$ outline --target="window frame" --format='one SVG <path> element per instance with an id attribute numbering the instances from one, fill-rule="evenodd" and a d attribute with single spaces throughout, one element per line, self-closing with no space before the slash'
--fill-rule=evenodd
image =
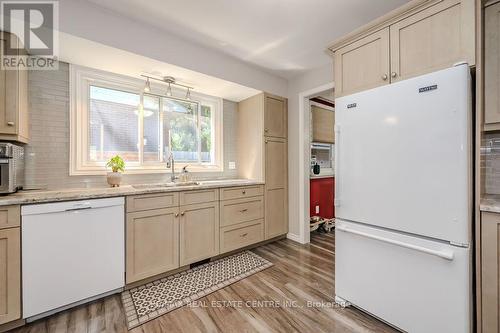
<path id="1" fill-rule="evenodd" d="M 139 95 L 141 105 L 143 104 L 144 95 L 160 97 L 160 111 L 163 103 L 161 98 L 171 98 L 156 92 L 166 91 L 166 85 L 151 82 L 151 92 L 147 93 L 143 92 L 144 80 L 76 65 L 70 64 L 70 176 L 77 175 L 104 175 L 109 171 L 105 166 L 105 162 L 93 162 L 88 159 L 89 141 L 89 116 L 90 86 L 94 86 L 122 91 Z M 189 163 L 176 161 L 174 171 L 178 172 L 188 164 L 190 172 L 222 172 L 224 167 L 223 154 L 223 104 L 220 98 L 191 91 L 191 102 L 198 103 L 198 134 L 201 126 L 201 108 L 203 104 L 211 107 L 212 142 L 211 151 L 213 158 L 213 163 Z M 141 106 L 138 122 L 139 162 L 126 162 L 125 174 L 167 173 L 166 161 L 156 162 L 144 162 L 144 120 Z M 172 94 L 179 96 L 185 95 L 185 91 L 172 86 Z M 201 152 L 201 140 L 198 138 L 198 151 Z M 173 99 L 182 100 L 182 98 L 172 97 Z"/>

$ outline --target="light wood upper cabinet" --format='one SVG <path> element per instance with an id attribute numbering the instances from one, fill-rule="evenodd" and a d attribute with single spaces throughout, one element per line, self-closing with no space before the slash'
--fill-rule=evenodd
<path id="1" fill-rule="evenodd" d="M 500 289 L 500 214 L 483 212 L 481 220 L 481 265 L 482 313 L 482 332 L 486 333 L 493 332 L 500 332 L 500 300 L 499 302 Z"/>
<path id="2" fill-rule="evenodd" d="M 20 228 L 0 229 L 0 325 L 21 318 L 21 290 L 20 243 Z"/>
<path id="3" fill-rule="evenodd" d="M 475 5 L 474 0 L 429 0 L 427 1 L 413 1 L 374 21 L 338 41 L 328 48 L 333 53 L 335 70 L 334 74 L 336 98 L 343 96 L 453 66 L 456 63 L 465 61 L 471 66 L 475 66 Z"/>
<path id="4" fill-rule="evenodd" d="M 284 139 L 270 138 L 266 138 L 266 154 L 265 163 L 266 167 L 265 202 L 265 238 L 267 239 L 284 234 L 288 231 L 288 192 L 287 147 L 287 143 Z"/>
<path id="5" fill-rule="evenodd" d="M 215 256 L 219 254 L 219 201 L 207 203 L 181 206 L 180 211 L 180 262 L 181 266 L 186 265 Z"/>
<path id="6" fill-rule="evenodd" d="M 334 111 L 321 108 L 313 105 L 311 108 L 312 128 L 312 142 L 329 143 L 335 143 L 334 135 L 334 131 L 335 117 Z"/>
<path id="7" fill-rule="evenodd" d="M 385 28 L 337 50 L 335 53 L 334 61 L 335 67 L 334 71 L 335 75 L 335 96 L 339 97 L 390 83 L 389 74 L 390 70 L 389 53 L 389 28 Z"/>
<path id="8" fill-rule="evenodd" d="M 267 136 L 283 138 L 287 138 L 287 104 L 286 99 L 279 97 L 265 94 L 265 107 L 264 118 L 265 116 L 264 125 L 264 135 Z"/>
<path id="9" fill-rule="evenodd" d="M 394 82 L 452 66 L 456 63 L 464 61 L 474 66 L 475 45 L 474 40 L 474 2 L 469 0 L 462 1 L 458 0 L 443 0 L 428 8 L 402 20 L 390 26 L 391 57 L 391 82 Z"/>
<path id="10" fill-rule="evenodd" d="M 179 267 L 179 207 L 172 207 L 174 208 L 160 209 L 128 213 L 126 220 L 127 227 L 126 260 L 126 282 L 130 283 L 160 274 Z"/>
<path id="11" fill-rule="evenodd" d="M 485 54 L 484 65 L 485 94 L 484 98 L 485 116 L 485 130 L 496 130 L 500 129 L 500 43 L 500 2 L 485 8 L 485 41 L 484 50 Z"/>
<path id="12" fill-rule="evenodd" d="M 0 140 L 10 140 L 28 143 L 29 139 L 28 92 L 28 70 L 4 70 L 0 69 Z M 0 39 L 1 46 L 0 59 L 3 63 L 3 51 L 8 39 L 12 39 L 13 42 L 19 44 L 19 40 L 9 33 L 1 32 Z M 26 55 L 25 50 L 19 48 L 19 55 Z"/>

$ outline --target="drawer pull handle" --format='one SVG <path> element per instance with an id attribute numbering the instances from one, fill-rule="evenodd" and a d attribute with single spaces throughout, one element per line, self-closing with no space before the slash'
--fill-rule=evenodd
<path id="1" fill-rule="evenodd" d="M 239 211 L 242 213 L 243 213 L 249 210 L 247 209 L 243 209 Z"/>
<path id="2" fill-rule="evenodd" d="M 245 237 L 249 234 L 247 233 L 243 233 L 245 234 L 241 234 L 240 237 Z"/>
<path id="3" fill-rule="evenodd" d="M 13 125 L 14 127 L 14 122 L 10 121 L 6 123 L 8 124 L 7 125 L 12 127 Z"/>
<path id="4" fill-rule="evenodd" d="M 178 217 L 179 215 L 179 213 L 175 213 L 175 217 Z"/>
<path id="5" fill-rule="evenodd" d="M 396 72 L 392 72 L 391 75 L 392 78 L 396 78 L 397 77 L 397 73 Z"/>
<path id="6" fill-rule="evenodd" d="M 182 213 L 181 211 L 181 216 L 184 216 L 185 215 L 185 211 L 183 211 Z"/>
<path id="7" fill-rule="evenodd" d="M 243 189 L 242 194 L 246 194 L 246 191 L 244 190 Z"/>
<path id="8" fill-rule="evenodd" d="M 383 74 L 385 75 L 382 75 L 382 80 L 385 81 L 388 79 L 388 75 L 387 74 Z"/>

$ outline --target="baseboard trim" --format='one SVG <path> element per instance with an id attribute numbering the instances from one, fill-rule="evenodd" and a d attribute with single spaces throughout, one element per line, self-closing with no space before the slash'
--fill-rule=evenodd
<path id="1" fill-rule="evenodd" d="M 289 232 L 286 236 L 288 240 L 289 239 L 293 241 L 297 242 L 301 244 L 305 244 L 301 239 L 299 235 L 294 234 L 290 233 Z"/>

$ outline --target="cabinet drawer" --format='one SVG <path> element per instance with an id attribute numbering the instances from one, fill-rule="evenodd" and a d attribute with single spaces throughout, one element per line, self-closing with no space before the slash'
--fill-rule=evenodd
<path id="1" fill-rule="evenodd" d="M 12 206 L 6 206 L 0 207 L 0 229 L 15 227 L 20 226 L 20 207 L 19 205 L 16 205 Z"/>
<path id="2" fill-rule="evenodd" d="M 200 190 L 181 192 L 180 195 L 180 204 L 183 205 L 203 203 L 217 201 L 219 200 L 219 189 L 210 189 L 208 190 Z"/>
<path id="3" fill-rule="evenodd" d="M 220 235 L 220 252 L 222 253 L 230 251 L 254 244 L 264 240 L 264 227 L 263 220 L 257 220 L 259 221 L 254 221 L 240 224 L 235 226 L 221 228 Z"/>
<path id="4" fill-rule="evenodd" d="M 262 196 L 258 197 L 239 199 L 229 200 L 221 202 L 221 226 L 227 226 L 258 219 L 262 219 L 264 216 L 264 201 Z"/>
<path id="5" fill-rule="evenodd" d="M 263 185 L 258 185 L 256 186 L 237 187 L 227 188 L 221 189 L 221 200 L 236 199 L 263 195 L 264 191 Z"/>
<path id="6" fill-rule="evenodd" d="M 132 196 L 127 197 L 127 212 L 143 211 L 144 210 L 157 209 L 178 206 L 179 202 L 179 192 L 174 192 L 172 193 L 163 193 L 142 195 Z"/>

